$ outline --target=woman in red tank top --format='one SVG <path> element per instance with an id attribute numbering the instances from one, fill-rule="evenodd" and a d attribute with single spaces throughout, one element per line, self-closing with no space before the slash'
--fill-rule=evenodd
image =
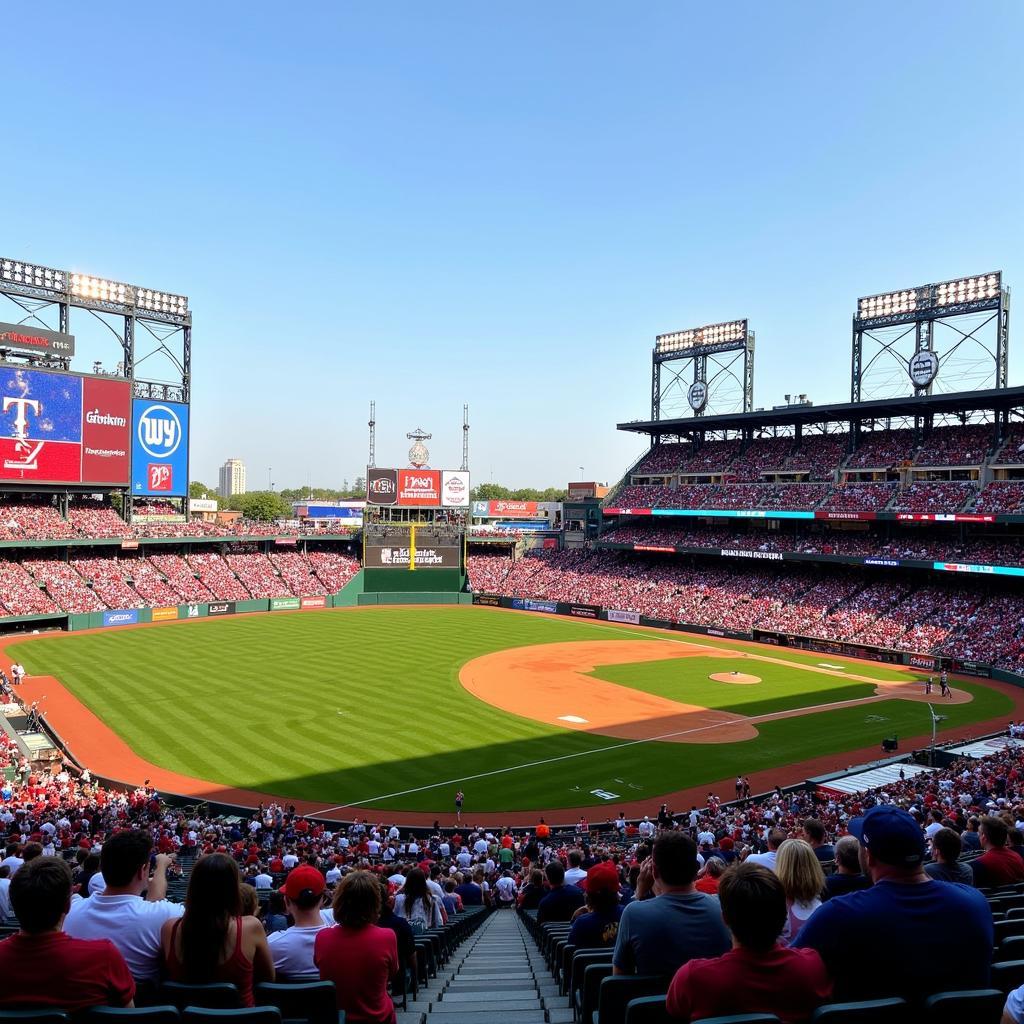
<path id="1" fill-rule="evenodd" d="M 166 973 L 170 980 L 196 984 L 227 982 L 237 985 L 241 1006 L 254 1006 L 254 984 L 274 980 L 274 969 L 264 929 L 256 917 L 242 915 L 239 868 L 230 856 L 215 853 L 201 858 L 196 863 L 190 876 L 183 918 L 165 922 L 161 935 Z"/>

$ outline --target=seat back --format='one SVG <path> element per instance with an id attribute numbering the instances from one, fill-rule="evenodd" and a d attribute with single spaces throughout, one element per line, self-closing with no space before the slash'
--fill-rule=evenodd
<path id="1" fill-rule="evenodd" d="M 590 964 L 583 970 L 583 981 L 579 991 L 579 1005 L 578 1020 L 583 1024 L 592 1024 L 592 1016 L 598 1008 L 599 993 L 602 982 L 612 975 L 613 967 L 610 958 L 604 961 Z"/>
<path id="2" fill-rule="evenodd" d="M 1001 990 L 1004 995 L 1008 995 L 1012 990 L 1024 984 L 1024 959 L 994 963 L 991 969 L 991 981 L 993 986 Z"/>
<path id="3" fill-rule="evenodd" d="M 285 1020 L 303 1020 L 310 1024 L 337 1024 L 337 999 L 335 983 L 331 981 L 290 983 L 262 983 L 256 986 L 255 999 L 257 1005 L 268 1005 L 277 1007 Z"/>
<path id="4" fill-rule="evenodd" d="M 927 1024 L 1000 1024 L 1004 1004 L 1006 998 L 1002 991 L 995 989 L 976 990 L 941 993 L 929 997 L 925 1002 L 925 1020 Z"/>
<path id="5" fill-rule="evenodd" d="M 718 1016 L 711 1018 L 700 1018 L 698 1022 L 694 1020 L 694 1024 L 781 1024 L 780 1019 L 775 1014 L 761 1013 L 751 1013 L 722 1016 Z"/>
<path id="6" fill-rule="evenodd" d="M 656 995 L 633 999 L 627 1004 L 624 1024 L 679 1024 L 667 1012 L 665 996 Z"/>
<path id="7" fill-rule="evenodd" d="M 196 985 L 168 981 L 160 987 L 160 996 L 163 1002 L 173 1005 L 180 1010 L 190 1007 L 213 1009 L 231 1009 L 239 1007 L 239 992 L 234 984 L 224 982 Z"/>
<path id="8" fill-rule="evenodd" d="M 1024 936 L 1024 919 L 1018 918 L 1007 918 L 1009 919 L 993 922 L 995 940 L 997 944 L 1011 937 Z"/>
<path id="9" fill-rule="evenodd" d="M 588 965 L 599 963 L 611 963 L 613 949 L 579 949 L 573 955 L 570 967 L 567 991 L 570 998 L 570 1005 L 573 1005 L 576 994 L 582 986 L 584 973 Z"/>
<path id="10" fill-rule="evenodd" d="M 811 1017 L 812 1024 L 905 1024 L 909 1018 L 909 1004 L 899 997 L 852 1002 L 828 1004 L 817 1009 Z"/>
<path id="11" fill-rule="evenodd" d="M 155 1006 L 124 1008 L 102 1006 L 92 1008 L 88 1015 L 89 1024 L 137 1024 L 180 1024 L 180 1013 L 174 1005 L 157 1005 Z"/>
<path id="12" fill-rule="evenodd" d="M 1018 935 L 1013 935 L 998 942 L 996 953 L 994 958 L 996 962 L 1003 962 L 1024 959 L 1024 936 Z"/>
<path id="13" fill-rule="evenodd" d="M 601 982 L 598 1001 L 598 1024 L 621 1024 L 625 1016 L 626 1007 L 632 1000 L 644 997 L 659 995 L 664 998 L 671 980 L 671 976 L 653 975 L 619 975 L 604 978 Z"/>
<path id="14" fill-rule="evenodd" d="M 182 1014 L 183 1024 L 282 1024 L 281 1012 L 275 1006 L 257 1006 L 253 1007 L 226 1009 L 188 1007 Z"/>
<path id="15" fill-rule="evenodd" d="M 70 1024 L 70 1016 L 64 1011 L 40 1008 L 38 1009 L 24 1009 L 20 1010 L 12 1009 L 0 1010 L 0 1024 Z"/>

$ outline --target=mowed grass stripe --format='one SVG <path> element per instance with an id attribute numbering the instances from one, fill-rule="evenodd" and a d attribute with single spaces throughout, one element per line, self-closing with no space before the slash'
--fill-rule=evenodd
<path id="1" fill-rule="evenodd" d="M 758 738 L 738 745 L 692 745 L 657 742 L 606 751 L 622 741 L 509 715 L 469 695 L 457 681 L 460 667 L 473 658 L 505 648 L 580 640 L 635 640 L 658 635 L 594 624 L 461 608 L 420 608 L 268 615 L 27 641 L 17 649 L 29 672 L 54 674 L 140 753 L 167 768 L 225 784 L 338 805 L 504 768 L 579 754 L 567 760 L 509 772 L 466 784 L 467 811 L 558 808 L 596 802 L 589 792 L 600 787 L 629 801 L 817 755 L 877 744 L 883 735 L 925 733 L 927 711 L 921 705 L 892 701 L 762 724 Z M 761 707 L 810 706 L 872 686 L 802 670 L 823 660 L 869 678 L 907 678 L 875 664 L 770 650 L 787 665 L 736 658 L 740 670 L 760 675 L 767 682 L 748 688 L 708 682 L 709 661 L 719 670 L 732 659 L 693 658 L 598 668 L 596 675 L 682 700 L 708 691 L 715 700 L 749 715 Z M 1011 704 L 1002 694 L 972 683 L 975 703 L 946 708 L 950 727 L 1009 713 Z M 452 794 L 447 784 L 387 801 L 395 809 L 450 810 Z"/>

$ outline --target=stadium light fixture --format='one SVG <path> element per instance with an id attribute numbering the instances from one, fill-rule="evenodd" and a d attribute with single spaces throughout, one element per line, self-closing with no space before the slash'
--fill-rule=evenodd
<path id="1" fill-rule="evenodd" d="M 0 262 L 0 282 L 5 282 L 58 292 L 64 292 L 66 288 L 66 277 L 65 272 L 28 263 L 5 259 Z"/>
<path id="2" fill-rule="evenodd" d="M 660 355 L 686 352 L 692 349 L 708 346 L 744 342 L 747 337 L 747 320 L 735 320 L 656 336 L 655 352 Z"/>
<path id="3" fill-rule="evenodd" d="M 71 293 L 77 297 L 121 304 L 131 304 L 133 289 L 129 286 L 104 279 L 96 278 L 87 275 L 71 274 Z"/>
<path id="4" fill-rule="evenodd" d="M 857 305 L 857 320 L 867 320 L 886 317 L 913 317 L 918 311 L 977 302 L 989 302 L 999 297 L 1001 290 L 1001 272 L 968 277 L 860 298 Z"/>

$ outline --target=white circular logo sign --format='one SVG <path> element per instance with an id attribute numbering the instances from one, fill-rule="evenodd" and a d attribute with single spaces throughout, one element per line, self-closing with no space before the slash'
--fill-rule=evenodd
<path id="1" fill-rule="evenodd" d="M 140 446 L 151 457 L 159 459 L 169 458 L 178 448 L 183 438 L 181 423 L 177 413 L 166 405 L 153 405 L 143 411 L 137 422 L 137 435 Z"/>
<path id="2" fill-rule="evenodd" d="M 939 372 L 939 359 L 936 353 L 930 350 L 923 350 L 914 354 L 908 361 L 908 374 L 915 387 L 921 389 L 926 387 L 933 382 Z"/>
<path id="3" fill-rule="evenodd" d="M 708 398 L 708 391 L 706 383 L 702 381 L 696 381 L 690 387 L 687 394 L 687 400 L 694 412 L 699 412 L 706 406 Z"/>

